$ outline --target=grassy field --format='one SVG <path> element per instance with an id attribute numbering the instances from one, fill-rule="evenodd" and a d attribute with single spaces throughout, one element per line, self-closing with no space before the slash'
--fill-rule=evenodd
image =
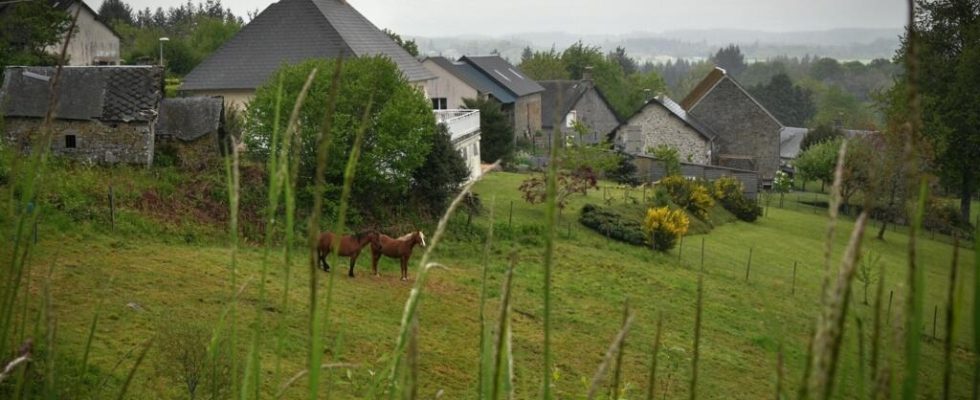
<path id="1" fill-rule="evenodd" d="M 561 216 L 553 292 L 554 381 L 561 398 L 582 398 L 606 348 L 618 331 L 626 298 L 636 314 L 636 324 L 626 343 L 624 379 L 629 400 L 643 397 L 657 316 L 664 315 L 665 328 L 657 392 L 667 398 L 687 398 L 696 293 L 703 239 L 705 286 L 699 390 L 701 398 L 769 399 L 775 393 L 777 352 L 784 350 L 787 385 L 795 389 L 801 375 L 810 330 L 817 316 L 819 291 L 824 274 L 822 259 L 827 217 L 787 196 L 783 210 L 771 205 L 767 216 L 752 224 L 739 222 L 720 225 L 708 234 L 684 238 L 682 249 L 663 254 L 609 240 L 577 223 L 578 210 L 587 202 L 602 203 L 602 191 L 575 198 Z M 219 319 L 232 291 L 228 269 L 230 252 L 219 236 L 172 240 L 180 232 L 160 238 L 132 233 L 138 226 L 124 226 L 113 234 L 100 223 L 65 229 L 67 217 L 55 214 L 42 224 L 39 246 L 32 263 L 31 297 L 42 297 L 44 276 L 51 268 L 51 298 L 57 324 L 58 364 L 65 376 L 81 356 L 96 304 L 105 301 L 91 356 L 97 373 L 113 377 L 101 388 L 98 380 L 86 384 L 97 398 L 116 391 L 132 363 L 134 350 L 156 333 L 181 327 L 211 329 Z M 433 271 L 424 291 L 420 311 L 420 363 L 423 398 L 430 398 L 442 390 L 446 399 L 475 398 L 479 350 L 479 308 L 483 235 L 489 221 L 487 212 L 467 224 L 464 216 L 455 217 L 448 239 L 435 252 L 434 259 L 449 268 Z M 544 208 L 523 202 L 517 189 L 524 175 L 493 173 L 476 187 L 486 208 L 493 204 L 497 234 L 490 271 L 491 294 L 495 301 L 510 253 L 518 256 L 513 292 L 516 398 L 532 398 L 539 392 L 542 343 L 542 269 Z M 369 257 L 363 254 L 353 280 L 337 272 L 326 362 L 340 361 L 357 365 L 332 372 L 332 389 L 339 399 L 364 397 L 375 374 L 383 373 L 384 357 L 393 347 L 411 283 L 399 282 L 397 262 L 383 260 L 380 277 L 370 276 Z M 305 367 L 309 277 L 305 257 L 287 268 L 278 256 L 266 283 L 272 302 L 259 304 L 257 291 L 262 250 L 246 247 L 239 256 L 239 283 L 246 283 L 239 307 L 239 329 L 244 333 L 259 312 L 264 317 L 262 389 L 267 398 L 277 392 L 281 383 Z M 945 335 L 943 318 L 952 246 L 926 239 L 918 249 L 927 284 L 921 393 L 938 394 L 941 383 L 942 341 L 932 339 L 933 307 L 939 305 L 938 337 Z M 905 300 L 907 235 L 890 231 L 881 242 L 868 233 L 866 247 L 882 255 L 885 291 L 894 293 L 889 324 L 895 327 L 886 342 L 889 358 L 897 360 Z M 173 349 L 160 346 L 153 348 L 135 378 L 130 398 L 175 398 L 187 395 L 167 365 Z M 839 398 L 857 398 L 858 344 L 854 318 L 862 318 L 868 336 L 872 307 L 861 304 L 863 288 L 854 291 L 840 370 Z M 955 398 L 968 398 L 974 359 L 970 319 L 955 323 Z M 286 338 L 281 369 L 276 371 L 275 332 L 279 320 L 285 322 Z M 960 250 L 960 282 L 972 282 L 973 251 Z M 853 223 L 841 222 L 833 257 L 838 261 Z M 972 315 L 972 286 L 958 288 L 963 315 Z M 291 269 L 286 308 L 281 306 L 286 268 Z M 302 397 L 302 379 L 284 398 Z M 500 305 L 492 300 L 487 312 L 494 317 Z M 753 258 L 747 283 L 746 268 L 750 250 Z M 793 264 L 798 263 L 793 295 Z M 611 189 L 614 198 L 623 198 L 618 189 Z"/>

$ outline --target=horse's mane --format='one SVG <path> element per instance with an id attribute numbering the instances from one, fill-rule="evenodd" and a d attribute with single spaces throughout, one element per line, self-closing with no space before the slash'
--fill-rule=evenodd
<path id="1" fill-rule="evenodd" d="M 397 238 L 397 240 L 407 240 L 411 238 L 417 231 L 413 231 L 409 233 Z"/>

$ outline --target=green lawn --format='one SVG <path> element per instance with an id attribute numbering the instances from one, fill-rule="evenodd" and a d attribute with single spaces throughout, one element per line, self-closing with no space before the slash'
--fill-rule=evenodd
<path id="1" fill-rule="evenodd" d="M 561 217 L 553 296 L 555 359 L 552 373 L 561 398 L 584 398 L 586 387 L 620 324 L 623 303 L 628 297 L 637 319 L 626 345 L 624 378 L 629 399 L 643 398 L 657 315 L 665 316 L 665 328 L 657 393 L 669 392 L 667 398 L 686 398 L 701 244 L 704 239 L 705 292 L 699 393 L 702 398 L 756 399 L 772 397 L 775 390 L 777 352 L 784 349 L 787 384 L 795 388 L 801 376 L 808 338 L 818 310 L 818 293 L 824 275 L 822 261 L 826 217 L 788 195 L 782 209 L 771 203 L 767 216 L 752 224 L 738 222 L 721 225 L 706 235 L 685 237 L 682 253 L 653 254 L 650 250 L 610 241 L 575 222 L 579 210 L 585 202 L 602 203 L 602 191 L 574 199 Z M 150 237 L 115 234 L 89 227 L 59 231 L 43 225 L 38 250 L 33 258 L 32 293 L 40 297 L 45 269 L 52 267 L 52 302 L 57 325 L 58 352 L 68 366 L 80 358 L 95 306 L 101 298 L 106 302 L 94 341 L 92 359 L 99 373 L 113 376 L 105 392 L 114 394 L 133 360 L 132 350 L 165 326 L 177 325 L 213 327 L 225 308 L 231 288 L 228 269 L 229 249 L 218 245 L 184 244 Z M 433 259 L 446 265 L 448 270 L 434 270 L 424 291 L 420 311 L 420 362 L 423 398 L 430 398 L 442 390 L 447 399 L 474 398 L 478 364 L 481 232 L 487 225 L 488 212 L 474 219 L 469 233 L 464 218 L 456 218 L 448 238 L 436 251 Z M 508 254 L 518 254 L 513 293 L 516 398 L 533 398 L 539 392 L 542 349 L 542 269 L 544 208 L 523 202 L 517 189 L 524 175 L 493 173 L 476 187 L 486 208 L 492 207 L 498 232 L 506 237 L 494 243 L 490 285 L 492 296 L 497 297 Z M 381 264 L 382 278 L 369 276 L 369 257 L 361 256 L 354 280 L 335 272 L 334 308 L 326 342 L 333 344 L 324 360 L 354 363 L 358 367 L 335 372 L 333 390 L 343 398 L 364 397 L 372 375 L 383 373 L 384 355 L 392 349 L 410 284 L 398 280 L 398 263 L 387 259 Z M 280 308 L 285 271 L 278 255 L 266 285 L 274 302 L 260 305 L 257 291 L 262 251 L 249 246 L 240 253 L 238 283 L 247 282 L 239 308 L 240 332 L 261 312 L 264 350 L 263 393 L 269 398 L 284 380 L 303 369 L 306 361 L 309 270 L 301 261 L 291 267 L 287 309 Z M 944 307 L 952 247 L 926 239 L 917 250 L 927 278 L 923 353 L 922 393 L 940 393 L 942 341 L 931 340 L 933 306 Z M 887 292 L 894 291 L 890 323 L 900 330 L 905 300 L 907 235 L 890 231 L 881 242 L 868 233 L 866 245 L 882 256 Z M 184 393 L 164 366 L 171 353 L 154 349 L 135 378 L 130 398 L 175 398 Z M 855 398 L 857 363 L 856 316 L 870 326 L 871 307 L 860 304 L 864 290 L 855 288 L 839 376 L 845 376 L 839 397 Z M 963 319 L 956 324 L 954 398 L 968 398 L 974 358 L 970 321 Z M 280 375 L 275 373 L 274 330 L 280 319 L 286 323 L 285 357 Z M 834 247 L 835 269 L 853 223 L 845 221 L 840 224 Z M 973 251 L 960 251 L 961 282 L 972 282 Z M 972 286 L 960 287 L 961 309 L 972 315 Z M 898 360 L 900 345 L 888 334 L 889 359 Z M 301 379 L 284 397 L 301 398 L 306 383 Z M 744 280 L 750 248 L 753 256 L 748 283 Z M 795 295 L 791 295 L 794 263 L 798 263 Z M 944 336 L 944 319 L 940 310 L 938 336 Z M 487 312 L 495 316 L 499 305 L 492 300 Z M 105 282 L 112 277 L 114 284 L 105 290 Z"/>

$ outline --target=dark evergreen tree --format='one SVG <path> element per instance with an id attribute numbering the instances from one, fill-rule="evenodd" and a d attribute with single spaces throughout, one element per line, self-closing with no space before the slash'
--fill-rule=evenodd
<path id="1" fill-rule="evenodd" d="M 423 165 L 413 172 L 411 191 L 413 199 L 419 207 L 427 212 L 429 216 L 438 216 L 443 214 L 450 201 L 460 187 L 469 178 L 469 170 L 464 159 L 456 150 L 451 142 L 447 127 L 443 124 L 438 124 L 433 139 L 431 149 Z"/>
<path id="2" fill-rule="evenodd" d="M 843 132 L 828 125 L 820 125 L 815 128 L 810 130 L 804 138 L 801 144 L 801 152 L 804 152 L 814 145 L 829 141 L 841 139 L 844 137 Z"/>
<path id="3" fill-rule="evenodd" d="M 134 17 L 132 8 L 122 0 L 105 0 L 99 8 L 98 12 L 100 20 L 110 25 L 117 23 L 134 24 Z"/>
<path id="4" fill-rule="evenodd" d="M 10 65 L 54 65 L 57 61 L 57 57 L 48 53 L 45 49 L 58 43 L 65 37 L 71 22 L 71 17 L 65 12 L 52 7 L 45 2 L 36 1 L 12 3 L 0 14 L 0 77 L 2 77 L 3 67 Z"/>
<path id="5" fill-rule="evenodd" d="M 625 48 L 620 46 L 608 54 L 608 59 L 619 65 L 622 70 L 626 75 L 630 75 L 638 71 L 638 66 L 637 61 L 628 56 Z"/>
<path id="6" fill-rule="evenodd" d="M 463 99 L 465 108 L 480 111 L 480 124 L 481 131 L 480 152 L 481 160 L 486 163 L 493 163 L 500 159 L 507 161 L 511 159 L 514 149 L 514 131 L 507 117 L 500 108 L 500 104 L 493 100 L 482 98 L 480 99 Z"/>
<path id="7" fill-rule="evenodd" d="M 733 76 L 739 76 L 747 67 L 742 53 L 739 46 L 731 44 L 729 46 L 719 49 L 717 53 L 711 58 L 711 61 L 721 68 L 725 69 L 727 73 Z"/>
<path id="8" fill-rule="evenodd" d="M 779 73 L 771 78 L 768 84 L 755 86 L 749 89 L 753 96 L 763 104 L 783 125 L 801 127 L 805 125 L 816 113 L 816 106 L 812 97 L 812 93 L 807 89 L 794 85 L 786 73 Z"/>
<path id="9" fill-rule="evenodd" d="M 414 57 L 419 57 L 419 52 L 417 44 L 414 39 L 410 40 L 405 40 L 398 34 L 388 29 L 384 29 L 383 32 L 387 35 L 396 43 L 404 49 L 411 55 Z"/>
<path id="10" fill-rule="evenodd" d="M 521 59 L 521 63 L 524 63 L 528 61 L 533 57 L 534 53 L 530 46 L 526 46 L 523 50 L 522 52 Z"/>

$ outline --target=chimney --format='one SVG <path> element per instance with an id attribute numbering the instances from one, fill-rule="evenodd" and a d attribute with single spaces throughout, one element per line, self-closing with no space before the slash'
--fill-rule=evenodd
<path id="1" fill-rule="evenodd" d="M 593 67 L 591 66 L 586 66 L 583 72 L 582 79 L 584 81 L 590 82 L 591 83 L 593 79 Z"/>

